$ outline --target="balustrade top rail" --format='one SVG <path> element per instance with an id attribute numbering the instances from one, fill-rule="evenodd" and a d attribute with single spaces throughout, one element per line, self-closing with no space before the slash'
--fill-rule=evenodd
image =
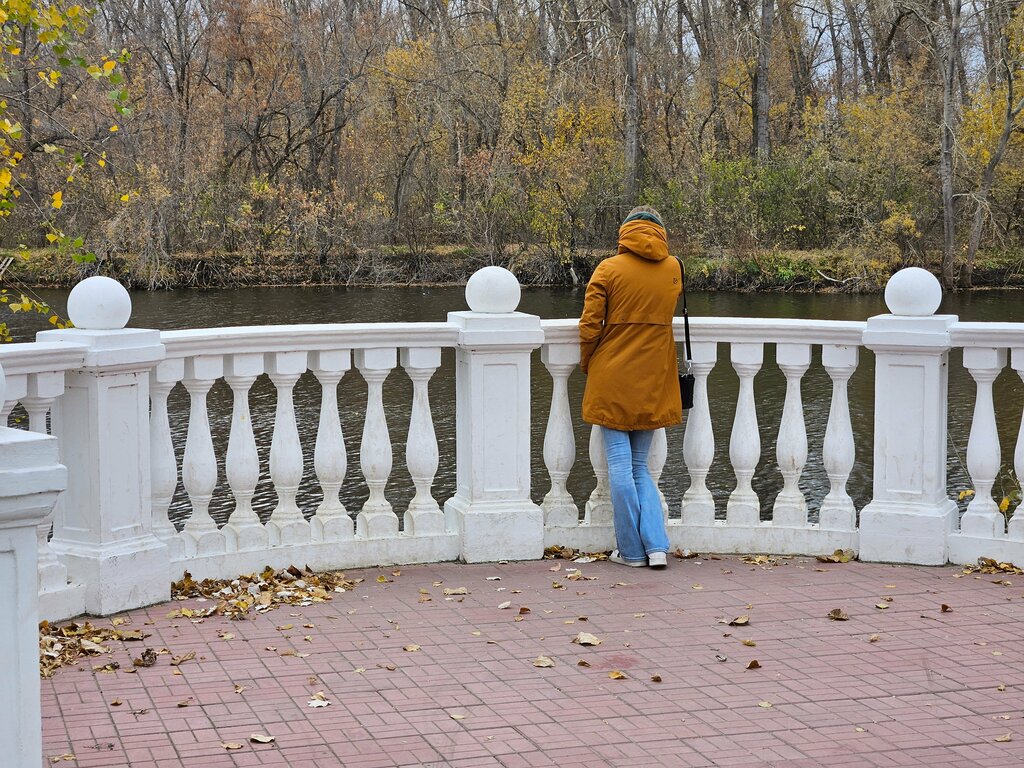
<path id="1" fill-rule="evenodd" d="M 690 317 L 691 334 L 699 341 L 789 343 L 861 345 L 866 323 L 853 321 L 748 318 Z M 571 343 L 578 340 L 578 319 L 573 319 L 541 320 L 546 343 Z M 683 319 L 677 316 L 672 324 L 676 341 L 683 341 L 684 328 Z"/>
<path id="2" fill-rule="evenodd" d="M 960 347 L 1016 348 L 1020 350 L 1017 354 L 1024 355 L 1024 323 L 962 322 L 956 322 L 951 325 L 949 330 L 951 346 Z"/>
<path id="3" fill-rule="evenodd" d="M 0 364 L 8 376 L 26 375 L 36 373 L 72 370 L 83 366 L 88 346 L 65 342 L 27 342 L 0 345 Z"/>
<path id="4" fill-rule="evenodd" d="M 161 332 L 161 340 L 166 347 L 168 358 L 183 358 L 202 355 L 248 352 L 278 352 L 376 348 L 381 347 L 452 347 L 458 344 L 459 328 L 445 322 L 423 322 L 419 323 L 377 323 L 311 324 L 230 327 L 207 329 L 193 329 Z"/>

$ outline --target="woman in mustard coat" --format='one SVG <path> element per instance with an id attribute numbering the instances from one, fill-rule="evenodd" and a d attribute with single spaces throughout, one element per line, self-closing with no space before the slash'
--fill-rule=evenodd
<path id="1" fill-rule="evenodd" d="M 583 405 L 583 420 L 601 427 L 607 459 L 617 546 L 610 559 L 623 565 L 666 567 L 668 542 L 660 496 L 647 467 L 647 457 L 655 429 L 682 423 L 676 351 L 672 328 L 677 301 L 683 289 L 682 263 L 669 256 L 666 230 L 658 212 L 646 206 L 632 210 L 619 229 L 617 255 L 600 262 L 587 287 L 584 308 L 580 321 L 581 369 L 587 376 Z"/>

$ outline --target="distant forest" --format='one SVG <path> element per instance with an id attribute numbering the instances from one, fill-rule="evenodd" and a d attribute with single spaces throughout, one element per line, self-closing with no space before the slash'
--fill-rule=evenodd
<path id="1" fill-rule="evenodd" d="M 86 247 L 100 258 L 129 254 L 159 283 L 160 263 L 176 254 L 246 253 L 258 271 L 261 253 L 302 253 L 322 264 L 358 249 L 393 245 L 412 255 L 443 247 L 467 248 L 497 263 L 523 244 L 565 264 L 581 249 L 611 242 L 621 215 L 636 202 L 658 206 L 669 222 L 676 250 L 702 254 L 813 249 L 861 249 L 864 258 L 938 264 L 947 285 L 969 284 L 977 252 L 1019 250 L 1024 222 L 1024 21 L 1018 3 L 995 0 L 604 0 L 107 0 L 82 12 L 91 18 L 74 36 L 75 54 L 110 66 L 79 67 L 32 24 L 5 20 L 5 116 L 22 127 L 11 139 L 24 150 L 15 181 L 20 199 L 0 225 L 4 247 L 48 248 L 55 227 L 72 249 Z"/>

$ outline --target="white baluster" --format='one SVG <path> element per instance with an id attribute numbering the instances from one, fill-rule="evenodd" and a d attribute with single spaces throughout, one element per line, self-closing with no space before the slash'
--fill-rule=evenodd
<path id="1" fill-rule="evenodd" d="M 798 527 L 807 526 L 807 507 L 805 498 L 799 487 L 799 480 L 807 459 L 808 446 L 801 392 L 801 379 L 810 364 L 810 344 L 783 344 L 779 343 L 776 349 L 777 364 L 786 376 L 787 389 L 776 447 L 776 456 L 779 468 L 784 480 L 784 485 L 773 506 L 773 521 L 776 525 Z"/>
<path id="2" fill-rule="evenodd" d="M 270 535 L 251 506 L 259 480 L 259 458 L 251 421 L 249 402 L 249 392 L 256 379 L 263 371 L 263 355 L 256 353 L 227 355 L 224 379 L 233 392 L 232 420 L 225 462 L 226 477 L 235 500 L 235 507 L 223 529 L 229 551 L 248 551 L 266 549 Z"/>
<path id="3" fill-rule="evenodd" d="M 648 468 L 659 494 L 664 517 L 667 522 L 669 510 L 664 494 L 660 488 L 660 481 L 667 459 L 668 451 L 666 430 L 660 427 L 654 433 L 648 455 Z"/>
<path id="4" fill-rule="evenodd" d="M 731 344 L 731 361 L 739 377 L 739 392 L 736 412 L 730 439 L 730 458 L 737 481 L 736 487 L 730 495 L 727 506 L 727 522 L 731 525 L 754 526 L 760 523 L 760 506 L 758 497 L 750 485 L 761 453 L 761 448 L 753 386 L 753 379 L 763 363 L 763 344 L 743 342 Z"/>
<path id="5" fill-rule="evenodd" d="M 444 516 L 431 494 L 431 488 L 438 466 L 439 459 L 438 448 L 429 403 L 428 382 L 441 361 L 441 348 L 409 348 L 401 350 L 401 363 L 414 385 L 413 403 L 406 449 L 407 466 L 417 492 L 404 517 L 404 531 L 411 535 L 439 535 L 445 532 Z"/>
<path id="6" fill-rule="evenodd" d="M 64 391 L 64 372 L 46 372 L 32 375 L 27 380 L 27 394 L 21 401 L 29 416 L 29 430 L 41 434 L 48 434 L 47 423 L 47 414 L 54 402 Z M 68 583 L 67 569 L 56 556 L 49 544 L 49 538 L 54 516 L 53 507 L 37 527 L 37 548 L 39 583 L 39 591 L 44 592 L 65 587 Z"/>
<path id="7" fill-rule="evenodd" d="M 1005 531 L 1005 519 L 992 497 L 992 489 L 1001 465 L 1001 456 L 992 393 L 992 383 L 1006 364 L 1006 350 L 991 348 L 966 348 L 963 352 L 963 361 L 976 383 L 976 398 L 967 452 L 967 465 L 975 492 L 961 520 L 961 530 L 963 534 L 982 537 L 1001 537 Z"/>
<path id="8" fill-rule="evenodd" d="M 336 541 L 353 538 L 354 524 L 339 495 L 347 469 L 347 457 L 338 406 L 337 391 L 338 384 L 351 366 L 351 355 L 349 350 L 333 350 L 312 353 L 310 366 L 321 385 L 322 394 L 318 428 L 314 452 L 314 467 L 323 492 L 323 499 L 310 523 L 313 541 Z"/>
<path id="9" fill-rule="evenodd" d="M 393 453 L 383 403 L 383 383 L 397 362 L 396 350 L 392 348 L 361 349 L 355 352 L 356 364 L 368 387 L 367 406 L 360 450 L 360 466 L 369 488 L 369 497 L 357 516 L 356 525 L 357 534 L 362 537 L 373 538 L 396 536 L 398 532 L 398 519 L 384 493 L 386 484 L 392 470 Z"/>
<path id="10" fill-rule="evenodd" d="M 218 471 L 209 424 L 206 397 L 213 384 L 223 373 L 223 365 L 221 356 L 197 356 L 186 360 L 183 383 L 190 396 L 190 415 L 182 468 L 183 483 L 192 505 L 192 512 L 182 531 L 187 556 L 192 556 L 223 553 L 225 549 L 225 537 L 209 514 L 209 505 L 217 483 Z"/>
<path id="11" fill-rule="evenodd" d="M 178 484 L 178 469 L 169 422 L 168 397 L 171 390 L 184 376 L 184 359 L 168 359 L 158 364 L 150 373 L 150 399 L 151 501 L 153 533 L 167 545 L 172 563 L 184 559 L 185 551 L 185 541 L 169 519 L 168 511 Z"/>
<path id="12" fill-rule="evenodd" d="M 614 518 L 608 479 L 607 461 L 601 428 L 593 425 L 591 432 L 589 447 L 589 457 L 595 474 L 597 485 L 585 504 L 584 519 L 584 525 L 612 525 Z"/>
<path id="13" fill-rule="evenodd" d="M 1019 485 L 1024 485 L 1024 413 L 1022 413 L 1014 457 L 1015 474 Z M 1008 537 L 1017 541 L 1024 541 L 1024 499 L 1018 503 L 1013 516 L 1008 524 Z M 1015 348 L 1012 352 L 1012 364 L 1022 381 L 1024 381 L 1024 348 Z"/>
<path id="14" fill-rule="evenodd" d="M 0 402 L 0 426 L 8 426 L 9 417 L 16 405 L 27 395 L 28 377 L 25 375 L 18 375 L 8 374 L 6 378 L 6 388 L 5 399 Z"/>
<path id="15" fill-rule="evenodd" d="M 311 539 L 311 530 L 296 502 L 296 498 L 303 474 L 303 455 L 298 433 L 294 409 L 293 388 L 307 366 L 307 352 L 273 352 L 266 356 L 267 371 L 277 391 L 277 398 L 274 426 L 270 455 L 270 473 L 278 498 L 278 502 L 267 524 L 271 546 L 308 544 Z"/>
<path id="16" fill-rule="evenodd" d="M 580 360 L 579 344 L 547 344 L 541 348 L 541 359 L 552 378 L 552 397 L 543 446 L 543 458 L 550 478 L 551 486 L 542 503 L 546 526 L 577 526 L 579 521 L 579 510 L 566 487 L 567 480 L 575 461 L 576 448 L 567 389 L 568 378 Z"/>
<path id="17" fill-rule="evenodd" d="M 857 367 L 859 350 L 857 346 L 824 345 L 822 351 L 822 364 L 832 380 L 832 395 L 829 415 L 823 443 L 823 464 L 830 483 L 830 489 L 823 501 L 819 513 L 819 524 L 822 529 L 853 532 L 856 528 L 856 509 L 845 487 L 855 462 L 855 446 L 849 411 L 848 392 L 848 381 Z"/>
<path id="18" fill-rule="evenodd" d="M 690 484 L 683 496 L 681 507 L 681 519 L 684 524 L 699 525 L 712 525 L 715 520 L 715 506 L 713 497 L 705 483 L 714 458 L 715 444 L 710 411 L 707 385 L 708 377 L 717 360 L 717 342 L 696 342 L 691 344 L 693 358 L 691 368 L 695 378 L 693 407 L 686 416 L 683 450 L 684 459 L 690 478 Z"/>

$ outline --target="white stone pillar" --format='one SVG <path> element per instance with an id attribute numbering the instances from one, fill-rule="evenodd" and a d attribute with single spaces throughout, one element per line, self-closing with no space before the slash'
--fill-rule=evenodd
<path id="1" fill-rule="evenodd" d="M 530 352 L 544 342 L 539 317 L 516 312 L 521 290 L 513 274 L 501 268 L 492 266 L 481 269 L 470 278 L 465 293 L 471 311 L 449 313 L 448 321 L 461 329 L 456 362 L 457 494 L 444 505 L 448 529 L 460 533 L 462 559 L 467 562 L 534 559 L 543 555 L 544 537 L 543 512 L 530 498 L 530 455 L 531 425 Z"/>
<path id="2" fill-rule="evenodd" d="M 892 276 L 886 289 L 885 300 L 892 314 L 869 318 L 863 337 L 864 345 L 875 353 L 874 479 L 872 500 L 860 513 L 860 553 L 861 560 L 938 565 L 947 563 L 948 537 L 956 525 L 957 505 L 946 496 L 947 417 L 949 326 L 958 319 L 954 316 L 934 316 L 942 297 L 937 278 L 921 268 L 908 268 Z"/>
<path id="3" fill-rule="evenodd" d="M 58 443 L 53 437 L 0 426 L 0 585 L 0 613 L 6 618 L 0 624 L 0 652 L 5 664 L 4 683 L 0 688 L 0 743 L 4 748 L 4 764 L 13 768 L 38 768 L 43 762 L 38 648 L 37 530 L 54 506 L 58 493 L 67 485 L 66 469 L 58 463 Z M 0 367 L 0 403 L 4 402 L 4 373 Z"/>
<path id="4" fill-rule="evenodd" d="M 88 345 L 83 367 L 66 375 L 65 394 L 54 404 L 51 415 L 52 432 L 59 440 L 61 462 L 68 468 L 68 488 L 55 515 L 52 548 L 67 566 L 71 581 L 85 585 L 85 609 L 94 615 L 105 615 L 166 600 L 170 598 L 170 563 L 167 545 L 154 535 L 151 511 L 149 389 L 151 371 L 165 355 L 158 330 L 124 329 L 132 308 L 126 289 L 107 277 L 91 277 L 75 286 L 68 299 L 68 314 L 76 328 L 40 332 L 38 341 L 65 341 Z"/>
<path id="5" fill-rule="evenodd" d="M 578 343 L 566 344 L 547 344 L 541 348 L 541 360 L 552 376 L 552 397 L 543 446 L 543 457 L 551 482 L 550 489 L 544 498 L 542 505 L 547 525 L 576 526 L 579 522 L 579 509 L 565 486 L 576 457 L 576 448 L 567 385 L 569 377 L 580 361 L 580 348 Z"/>

